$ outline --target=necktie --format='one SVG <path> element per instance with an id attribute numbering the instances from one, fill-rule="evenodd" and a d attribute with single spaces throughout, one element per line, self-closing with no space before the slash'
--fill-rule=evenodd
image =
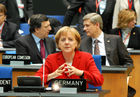
<path id="1" fill-rule="evenodd" d="M 42 59 L 45 58 L 45 49 L 44 44 L 42 38 L 40 41 L 40 52 Z"/>
<path id="2" fill-rule="evenodd" d="M 95 43 L 94 52 L 95 55 L 100 55 L 99 47 L 98 42 L 100 41 L 96 39 L 94 42 Z"/>

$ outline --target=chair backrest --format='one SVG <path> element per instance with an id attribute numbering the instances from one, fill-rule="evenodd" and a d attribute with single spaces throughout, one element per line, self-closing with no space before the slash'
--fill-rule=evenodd
<path id="1" fill-rule="evenodd" d="M 96 65 L 100 72 L 101 73 L 102 73 L 101 64 L 101 55 L 93 55 L 94 60 Z M 89 85 L 89 89 L 95 89 L 102 90 L 102 87 L 100 86 L 96 87 L 90 84 L 87 85 Z"/>
<path id="2" fill-rule="evenodd" d="M 1 65 L 0 70 L 0 80 L 2 83 L 1 82 L 0 87 L 4 87 L 4 92 L 11 91 L 12 87 L 12 67 L 2 67 Z"/>
<path id="3" fill-rule="evenodd" d="M 135 25 L 135 27 L 140 27 L 140 25 Z"/>
<path id="4" fill-rule="evenodd" d="M 54 39 L 55 41 L 55 35 L 53 34 L 49 34 L 48 37 Z"/>
<path id="5" fill-rule="evenodd" d="M 20 26 L 20 30 L 21 30 L 24 32 L 20 35 L 28 35 L 30 33 L 29 30 L 29 24 L 27 23 L 21 23 Z"/>
<path id="6" fill-rule="evenodd" d="M 5 54 L 16 54 L 16 50 L 12 50 L 14 51 L 5 51 Z"/>

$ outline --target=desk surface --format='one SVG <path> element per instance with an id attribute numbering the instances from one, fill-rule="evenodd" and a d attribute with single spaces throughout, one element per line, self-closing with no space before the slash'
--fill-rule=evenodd
<path id="1" fill-rule="evenodd" d="M 0 48 L 0 51 L 15 51 L 17 49 L 15 48 Z"/>
<path id="2" fill-rule="evenodd" d="M 127 51 L 131 54 L 129 55 L 136 54 L 140 54 L 140 50 L 129 50 Z"/>
<path id="3" fill-rule="evenodd" d="M 9 67 L 13 67 L 13 70 L 36 70 L 40 69 L 41 65 L 6 65 L 0 64 L 0 66 Z M 120 73 L 128 71 L 129 68 L 128 67 L 118 66 L 102 66 L 102 71 L 105 72 L 115 72 L 117 73 L 122 72 Z"/>
<path id="4" fill-rule="evenodd" d="M 80 92 L 76 94 L 63 94 L 52 92 L 43 92 L 45 93 L 41 92 L 17 92 L 9 91 L 11 92 L 0 93 L 0 96 L 29 96 L 27 97 L 32 96 L 42 96 L 53 97 L 57 97 L 55 96 L 60 97 L 105 97 L 103 96 L 111 91 L 108 90 L 101 90 L 103 91 L 91 92 Z"/>
<path id="5" fill-rule="evenodd" d="M 128 69 L 127 67 L 115 66 L 114 67 L 112 66 L 108 67 L 104 66 L 102 68 L 104 79 L 104 83 L 102 87 L 103 90 L 110 90 L 110 94 L 109 92 L 106 96 L 105 94 L 105 97 L 127 97 L 127 89 L 128 91 L 127 86 L 128 88 L 127 83 L 127 75 L 128 75 L 127 73 Z M 25 65 L 21 66 L 17 65 L 16 66 L 12 66 L 13 68 L 13 77 L 12 82 L 13 87 L 16 86 L 17 86 L 17 76 L 34 76 L 36 72 L 41 66 Z M 9 65 L 0 65 L 1 66 L 11 66 Z M 119 95 L 122 94 L 121 96 Z"/>

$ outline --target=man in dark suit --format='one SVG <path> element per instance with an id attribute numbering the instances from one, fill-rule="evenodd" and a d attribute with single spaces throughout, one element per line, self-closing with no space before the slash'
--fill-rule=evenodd
<path id="1" fill-rule="evenodd" d="M 48 37 L 48 35 L 51 29 L 50 23 L 47 17 L 45 16 L 47 15 L 39 14 L 35 14 L 37 15 L 32 15 L 30 19 L 30 34 L 22 37 L 16 41 L 16 53 L 19 54 L 27 54 L 31 56 L 31 62 L 34 63 L 40 63 L 44 62 L 41 60 L 44 58 L 41 54 L 41 48 L 42 48 L 40 43 L 42 39 L 43 41 L 43 43 L 45 51 L 44 54 L 45 54 L 45 58 L 50 54 L 55 52 L 56 50 L 56 48 L 54 40 Z"/>
<path id="2" fill-rule="evenodd" d="M 98 43 L 98 47 L 99 47 L 98 51 L 100 54 L 101 55 L 106 56 L 106 66 L 119 65 L 125 66 L 128 67 L 133 67 L 133 62 L 131 58 L 128 54 L 128 52 L 121 38 L 122 37 L 120 37 L 116 35 L 111 35 L 103 33 L 102 29 L 103 27 L 103 23 L 102 19 L 100 15 L 96 13 L 90 13 L 88 14 L 83 17 L 83 21 L 84 29 L 87 35 L 88 36 L 83 39 L 82 40 L 80 50 L 88 52 L 92 54 L 96 54 L 92 52 L 96 51 L 95 50 L 95 42 L 93 41 L 97 40 L 99 41 Z M 128 91 L 130 88 L 131 87 L 128 87 Z M 128 92 L 128 96 L 130 93 L 131 92 Z"/>
<path id="3" fill-rule="evenodd" d="M 120 37 L 116 35 L 112 35 L 103 33 L 102 28 L 103 28 L 103 24 L 102 19 L 100 15 L 95 13 L 90 13 L 86 15 L 85 15 L 83 19 L 84 30 L 86 33 L 88 37 L 86 37 L 83 39 L 82 40 L 80 49 L 83 51 L 90 52 L 88 53 L 95 54 L 93 53 L 94 51 L 94 47 L 95 43 L 94 42 L 97 38 L 99 41 L 98 46 L 99 44 L 100 55 L 103 55 L 107 57 L 106 59 L 108 63 L 106 65 L 110 66 L 111 65 L 125 65 L 132 66 L 133 64 L 132 60 L 128 54 L 128 52 L 123 42 L 122 41 L 121 37 Z"/>
<path id="4" fill-rule="evenodd" d="M 4 4 L 6 6 L 7 12 L 7 20 L 11 22 L 16 23 L 19 27 L 20 22 L 21 23 L 27 22 L 30 16 L 33 15 L 33 7 L 32 0 L 0 0 L 0 3 Z"/>
<path id="5" fill-rule="evenodd" d="M 116 0 L 100 0 L 102 1 L 98 0 L 73 0 L 71 3 L 70 7 L 68 8 L 66 12 L 65 17 L 63 24 L 64 27 L 65 25 L 68 26 L 71 24 L 71 20 L 72 21 L 75 14 L 78 13 L 80 7 L 81 7 L 81 11 L 79 15 L 79 20 L 78 29 L 80 32 L 81 36 L 84 36 L 83 29 L 83 19 L 82 21 L 83 16 L 89 13 L 96 12 L 100 14 L 101 14 L 101 15 L 103 19 L 104 26 L 103 31 L 106 33 L 108 33 L 109 30 L 112 29 L 112 19 L 114 8 L 114 7 Z"/>
<path id="6" fill-rule="evenodd" d="M 0 47 L 8 48 L 12 48 L 10 47 L 14 48 L 15 47 L 14 43 L 15 45 L 15 40 L 21 36 L 18 32 L 18 28 L 16 24 L 6 21 L 6 11 L 7 13 L 6 7 L 2 4 L 0 4 L 0 39 L 1 43 L 0 41 Z"/>

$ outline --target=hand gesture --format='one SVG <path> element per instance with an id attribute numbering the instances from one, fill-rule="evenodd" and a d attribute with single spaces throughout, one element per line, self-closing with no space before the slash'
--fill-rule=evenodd
<path id="1" fill-rule="evenodd" d="M 81 76 L 83 73 L 83 71 L 76 68 L 75 67 L 68 64 L 67 65 L 66 67 L 65 65 L 65 72 L 63 73 L 67 73 L 69 77 L 70 76 L 74 74 L 78 76 Z"/>

